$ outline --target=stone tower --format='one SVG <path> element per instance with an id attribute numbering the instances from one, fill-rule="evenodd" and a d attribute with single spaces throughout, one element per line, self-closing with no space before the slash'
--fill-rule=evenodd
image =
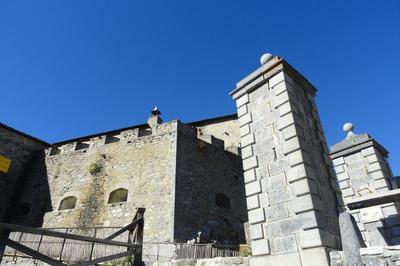
<path id="1" fill-rule="evenodd" d="M 315 87 L 282 58 L 265 53 L 261 59 L 262 66 L 237 83 L 236 87 L 230 94 L 236 102 L 240 129 L 241 147 L 250 231 L 252 254 L 251 265 L 329 265 L 329 251 L 340 247 L 338 220 L 338 205 L 342 205 L 339 201 L 336 193 L 340 193 L 336 180 L 314 98 L 316 93 Z"/>
<path id="2" fill-rule="evenodd" d="M 368 134 L 353 134 L 353 124 L 347 123 L 342 127 L 347 133 L 347 137 L 331 147 L 331 156 L 337 175 L 339 186 L 342 192 L 343 198 L 346 205 L 366 197 L 377 197 L 384 194 L 388 191 L 398 187 L 393 176 L 387 159 L 388 155 L 387 150 Z M 399 203 L 391 202 L 370 207 L 353 209 L 349 211 L 353 216 L 367 246 L 396 245 L 400 243 L 400 219 L 396 205 Z"/>

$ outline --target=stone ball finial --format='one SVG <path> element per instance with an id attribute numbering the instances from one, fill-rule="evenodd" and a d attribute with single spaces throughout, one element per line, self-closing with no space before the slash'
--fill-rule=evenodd
<path id="1" fill-rule="evenodd" d="M 343 125 L 343 129 L 346 133 L 347 131 L 347 137 L 354 135 L 353 131 L 354 129 L 354 127 L 352 123 L 346 123 Z"/>
<path id="2" fill-rule="evenodd" d="M 273 55 L 269 53 L 266 53 L 262 55 L 260 59 L 261 66 L 262 65 L 264 65 L 265 64 L 272 59 Z"/>

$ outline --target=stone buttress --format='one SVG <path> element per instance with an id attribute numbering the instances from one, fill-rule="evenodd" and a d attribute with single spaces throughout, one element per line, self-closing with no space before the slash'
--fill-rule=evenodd
<path id="1" fill-rule="evenodd" d="M 338 205 L 342 205 L 336 194 L 340 192 L 329 154 L 314 98 L 317 89 L 283 59 L 266 54 L 262 58 L 262 66 L 239 82 L 231 95 L 236 102 L 240 129 L 241 147 L 250 231 L 252 254 L 250 265 L 329 265 L 329 250 L 340 248 L 338 221 Z"/>

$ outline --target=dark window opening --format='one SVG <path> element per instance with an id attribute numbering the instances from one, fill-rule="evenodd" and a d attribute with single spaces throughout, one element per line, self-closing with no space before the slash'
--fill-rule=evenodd
<path id="1" fill-rule="evenodd" d="M 108 135 L 107 135 L 105 140 L 105 144 L 115 143 L 116 142 L 120 141 L 120 138 L 114 136 Z"/>
<path id="2" fill-rule="evenodd" d="M 222 193 L 216 193 L 215 196 L 215 204 L 220 207 L 230 209 L 231 207 L 230 200 L 231 199 L 224 194 Z"/>
<path id="3" fill-rule="evenodd" d="M 30 213 L 31 208 L 31 204 L 29 203 L 23 203 L 17 207 L 16 214 L 17 218 L 20 218 L 26 216 Z"/>
<path id="4" fill-rule="evenodd" d="M 119 188 L 121 189 L 117 189 L 111 192 L 109 197 L 108 201 L 109 205 L 111 203 L 126 202 L 127 200 L 128 194 L 128 190 L 123 188 Z"/>
<path id="5" fill-rule="evenodd" d="M 59 208 L 59 210 L 61 210 L 74 209 L 76 204 L 77 198 L 73 196 L 71 196 L 64 198 L 61 202 Z"/>

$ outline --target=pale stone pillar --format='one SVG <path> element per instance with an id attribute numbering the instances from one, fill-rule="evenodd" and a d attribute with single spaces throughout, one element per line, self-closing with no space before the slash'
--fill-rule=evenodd
<path id="1" fill-rule="evenodd" d="M 387 150 L 368 134 L 353 134 L 353 124 L 347 123 L 342 127 L 348 133 L 346 138 L 332 146 L 330 156 L 333 160 L 334 165 L 338 180 L 345 204 L 359 197 L 382 193 L 394 189 L 398 187 L 393 176 L 387 159 L 388 155 Z M 366 208 L 355 209 L 349 211 L 353 216 L 361 232 L 363 238 L 367 246 L 392 245 L 396 245 L 400 244 L 400 218 L 398 208 L 398 203 L 393 202 L 391 203 L 381 204 Z"/>
<path id="2" fill-rule="evenodd" d="M 253 256 L 250 261 L 252 265 L 329 265 L 329 251 L 340 247 L 338 219 L 338 200 L 336 194 L 340 192 L 336 180 L 314 98 L 316 90 L 308 81 L 282 58 L 264 55 L 261 60 L 263 65 L 237 84 L 236 89 L 230 93 L 236 103 L 240 127 L 241 147 L 243 163 L 252 252 Z"/>

